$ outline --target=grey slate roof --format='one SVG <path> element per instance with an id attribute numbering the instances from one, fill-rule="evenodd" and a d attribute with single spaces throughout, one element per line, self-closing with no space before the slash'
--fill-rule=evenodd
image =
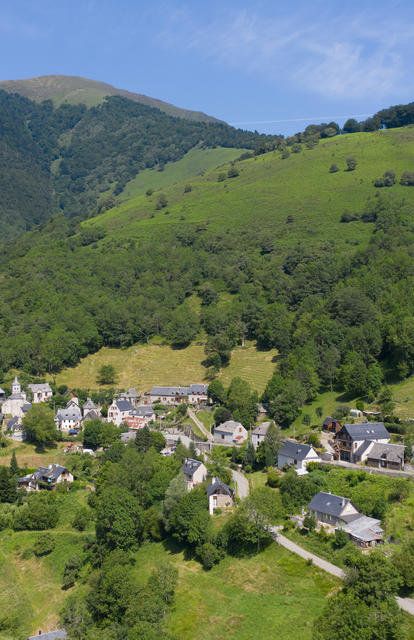
<path id="1" fill-rule="evenodd" d="M 41 383 L 37 384 L 29 384 L 27 385 L 28 387 L 33 393 L 38 392 L 52 392 L 52 390 L 49 384 L 50 383 Z"/>
<path id="2" fill-rule="evenodd" d="M 83 410 L 85 413 L 85 410 L 88 411 L 96 409 L 97 407 L 93 401 L 88 397 L 86 401 L 83 406 Z"/>
<path id="3" fill-rule="evenodd" d="M 154 410 L 151 406 L 147 405 L 140 405 L 134 409 L 131 413 L 131 416 L 136 417 L 149 417 L 155 414 Z"/>
<path id="4" fill-rule="evenodd" d="M 103 421 L 103 418 L 102 417 L 97 411 L 93 410 L 89 410 L 84 416 L 82 419 L 82 422 L 98 419 L 102 421 Z"/>
<path id="5" fill-rule="evenodd" d="M 55 419 L 59 424 L 65 420 L 73 420 L 77 421 L 81 419 L 81 413 L 79 407 L 75 407 L 67 409 L 58 409 Z"/>
<path id="6" fill-rule="evenodd" d="M 138 431 L 130 431 L 132 432 L 127 432 L 121 433 L 121 441 L 125 444 L 132 440 L 135 440 L 137 432 Z"/>
<path id="7" fill-rule="evenodd" d="M 124 394 L 127 396 L 133 398 L 139 398 L 140 396 L 139 392 L 137 392 L 135 388 L 131 388 Z"/>
<path id="8" fill-rule="evenodd" d="M 165 397 L 170 396 L 188 396 L 188 387 L 173 387 L 153 386 L 150 392 L 150 395 L 163 396 Z"/>
<path id="9" fill-rule="evenodd" d="M 189 388 L 189 391 L 194 394 L 200 394 L 207 395 L 208 385 L 206 384 L 191 384 Z"/>
<path id="10" fill-rule="evenodd" d="M 241 425 L 242 427 L 241 423 L 230 420 L 227 421 L 215 427 L 215 433 L 218 432 L 223 432 L 233 434 Z"/>
<path id="11" fill-rule="evenodd" d="M 225 493 L 233 498 L 234 493 L 233 489 L 223 482 L 217 477 L 214 477 L 211 483 L 207 485 L 207 496 L 209 497 L 215 494 L 219 488 Z"/>
<path id="12" fill-rule="evenodd" d="M 57 464 L 52 464 L 51 468 L 45 467 L 40 466 L 33 474 L 33 479 L 37 481 L 48 481 L 49 479 L 55 483 L 63 473 L 68 470 L 62 466 Z"/>
<path id="13" fill-rule="evenodd" d="M 372 448 L 368 455 L 368 459 L 384 459 L 388 461 L 399 463 L 404 462 L 404 454 L 405 446 L 396 444 L 389 444 L 375 443 Z"/>
<path id="14" fill-rule="evenodd" d="M 267 421 L 260 424 L 253 430 L 252 435 L 266 435 L 269 427 L 271 423 L 270 421 Z"/>
<path id="15" fill-rule="evenodd" d="M 308 506 L 308 510 L 317 511 L 322 513 L 331 515 L 339 518 L 345 506 L 350 503 L 354 506 L 350 499 L 321 491 L 314 496 Z"/>
<path id="16" fill-rule="evenodd" d="M 32 404 L 30 403 L 24 403 L 22 407 L 22 411 L 25 413 L 31 409 L 32 408 Z"/>
<path id="17" fill-rule="evenodd" d="M 21 426 L 20 420 L 18 417 L 14 417 L 6 421 L 7 428 L 10 430 L 13 430 L 17 428 L 21 428 L 22 424 Z"/>
<path id="18" fill-rule="evenodd" d="M 116 404 L 120 412 L 132 411 L 133 410 L 133 406 L 132 405 L 129 401 L 120 399 L 116 401 Z"/>
<path id="19" fill-rule="evenodd" d="M 39 635 L 29 637 L 28 640 L 64 640 L 68 637 L 66 632 L 65 629 L 61 629 L 41 634 L 37 634 Z"/>
<path id="20" fill-rule="evenodd" d="M 203 463 L 200 461 L 189 458 L 187 458 L 184 462 L 181 467 L 181 471 L 186 475 L 192 476 L 195 472 Z"/>
<path id="21" fill-rule="evenodd" d="M 286 440 L 279 451 L 279 454 L 295 459 L 300 460 L 304 460 L 313 449 L 310 445 L 302 444 L 294 441 Z"/>
<path id="22" fill-rule="evenodd" d="M 364 440 L 389 439 L 390 435 L 385 427 L 383 421 L 378 423 L 345 424 L 341 428 L 340 435 L 344 432 L 348 434 L 352 441 L 357 440 Z"/>

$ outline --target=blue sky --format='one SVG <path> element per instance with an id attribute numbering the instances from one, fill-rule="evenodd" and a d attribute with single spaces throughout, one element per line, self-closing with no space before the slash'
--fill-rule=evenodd
<path id="1" fill-rule="evenodd" d="M 78 75 L 108 82 L 118 87 L 156 97 L 186 108 L 201 110 L 233 124 L 261 131 L 289 134 L 301 130 L 311 122 L 334 119 L 342 124 L 346 116 L 370 114 L 385 106 L 413 100 L 414 18 L 414 3 L 409 1 L 333 0 L 328 1 L 272 0 L 260 2 L 240 0 L 175 1 L 147 0 L 2 0 L 0 4 L 0 79 L 12 79 L 50 74 Z"/>

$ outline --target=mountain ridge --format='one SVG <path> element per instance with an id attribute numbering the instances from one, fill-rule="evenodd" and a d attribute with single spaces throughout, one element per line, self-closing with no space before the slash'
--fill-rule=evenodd
<path id="1" fill-rule="evenodd" d="M 101 103 L 105 97 L 118 95 L 147 106 L 157 108 L 168 115 L 198 122 L 224 122 L 203 112 L 181 108 L 159 99 L 150 97 L 143 94 L 133 92 L 123 89 L 119 89 L 108 83 L 78 76 L 56 75 L 37 76 L 32 78 L 0 81 L 0 88 L 10 93 L 17 93 L 38 103 L 51 98 L 57 107 L 61 104 L 85 104 L 90 107 Z"/>

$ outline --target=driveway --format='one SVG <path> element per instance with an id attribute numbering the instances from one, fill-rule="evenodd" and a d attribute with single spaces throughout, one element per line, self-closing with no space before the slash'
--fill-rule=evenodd
<path id="1" fill-rule="evenodd" d="M 318 567 L 336 577 L 343 579 L 345 575 L 344 571 L 340 568 L 333 564 L 309 552 L 293 542 L 281 534 L 278 527 L 274 527 L 272 530 L 272 534 L 275 540 L 283 547 L 307 560 L 311 559 L 313 564 Z"/>
<path id="2" fill-rule="evenodd" d="M 237 493 L 239 498 L 242 499 L 247 497 L 249 493 L 249 485 L 248 481 L 244 475 L 237 471 L 232 470 L 232 476 L 237 485 Z"/>

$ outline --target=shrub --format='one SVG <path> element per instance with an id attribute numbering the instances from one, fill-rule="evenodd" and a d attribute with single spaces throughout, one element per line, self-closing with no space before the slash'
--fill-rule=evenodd
<path id="1" fill-rule="evenodd" d="M 226 174 L 222 172 L 217 175 L 217 181 L 220 182 L 224 181 L 226 178 Z"/>
<path id="2" fill-rule="evenodd" d="M 67 589 L 74 585 L 79 575 L 81 567 L 81 559 L 77 556 L 73 556 L 68 559 L 65 565 L 62 588 Z"/>
<path id="3" fill-rule="evenodd" d="M 151 196 L 153 193 L 153 189 L 147 189 L 146 194 L 147 196 Z"/>
<path id="4" fill-rule="evenodd" d="M 192 191 L 192 185 L 188 184 L 186 185 L 185 185 L 184 189 L 184 193 L 188 193 Z"/>
<path id="5" fill-rule="evenodd" d="M 302 145 L 298 143 L 296 143 L 292 145 L 291 149 L 293 153 L 300 153 L 302 150 Z"/>
<path id="6" fill-rule="evenodd" d="M 282 159 L 286 159 L 289 158 L 290 154 L 289 150 L 287 149 L 286 149 L 282 151 L 281 157 Z"/>
<path id="7" fill-rule="evenodd" d="M 341 216 L 340 221 L 346 223 L 360 219 L 360 217 L 359 213 L 355 212 L 356 213 L 352 213 L 348 210 L 345 210 Z"/>
<path id="8" fill-rule="evenodd" d="M 294 218 L 293 215 L 289 214 L 286 218 L 286 224 L 292 224 L 294 222 Z"/>
<path id="9" fill-rule="evenodd" d="M 202 563 L 204 568 L 207 570 L 211 569 L 214 565 L 218 563 L 223 556 L 223 552 L 210 542 L 207 542 L 197 549 L 197 554 L 200 559 Z"/>
<path id="10" fill-rule="evenodd" d="M 382 187 L 389 187 L 393 186 L 396 182 L 396 176 L 394 170 L 390 169 L 385 172 L 384 172 L 383 176 L 374 180 L 374 186 L 379 188 Z"/>
<path id="11" fill-rule="evenodd" d="M 237 168 L 235 166 L 231 166 L 227 173 L 227 177 L 229 178 L 233 178 L 239 176 L 239 172 Z"/>
<path id="12" fill-rule="evenodd" d="M 333 538 L 332 543 L 333 547 L 337 549 L 343 548 L 348 542 L 349 540 L 348 535 L 341 529 L 337 529 Z"/>
<path id="13" fill-rule="evenodd" d="M 316 517 L 312 514 L 313 515 L 307 514 L 309 515 L 306 515 L 303 521 L 303 526 L 310 532 L 314 531 L 316 527 Z"/>
<path id="14" fill-rule="evenodd" d="M 400 184 L 406 186 L 414 186 L 414 172 L 406 171 L 402 174 L 400 181 Z"/>
<path id="15" fill-rule="evenodd" d="M 35 541 L 33 548 L 34 554 L 39 557 L 46 555 L 52 552 L 55 547 L 55 540 L 51 535 L 45 534 L 38 537 Z"/>
<path id="16" fill-rule="evenodd" d="M 338 172 L 339 170 L 338 166 L 334 163 L 330 165 L 329 172 L 332 173 Z"/>
<path id="17" fill-rule="evenodd" d="M 356 169 L 357 163 L 356 159 L 354 157 L 350 157 L 346 159 L 347 167 L 347 171 L 352 171 Z"/>
<path id="18" fill-rule="evenodd" d="M 269 487 L 274 488 L 275 488 L 279 487 L 280 483 L 280 477 L 279 473 L 275 470 L 274 469 L 270 469 L 267 474 L 267 479 L 266 483 Z"/>
<path id="19" fill-rule="evenodd" d="M 84 531 L 88 524 L 91 518 L 89 509 L 86 507 L 80 507 L 76 513 L 72 522 L 72 526 L 79 531 Z"/>

